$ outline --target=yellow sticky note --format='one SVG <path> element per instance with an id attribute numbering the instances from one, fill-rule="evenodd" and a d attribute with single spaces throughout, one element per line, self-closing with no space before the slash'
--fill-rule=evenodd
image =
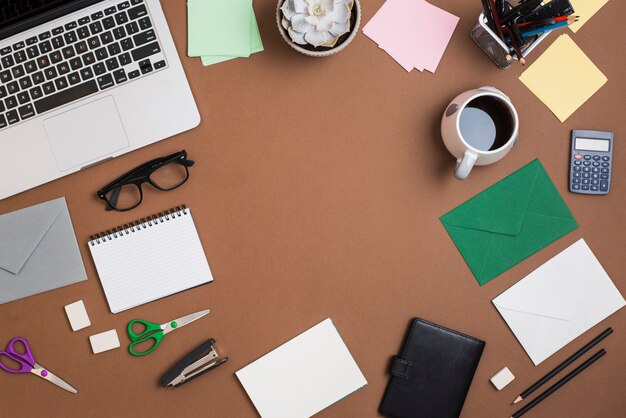
<path id="1" fill-rule="evenodd" d="M 596 12 L 608 2 L 608 0 L 570 0 L 570 2 L 575 11 L 574 15 L 579 16 L 579 20 L 572 24 L 568 26 L 573 32 L 577 32 Z"/>
<path id="2" fill-rule="evenodd" d="M 520 76 L 520 80 L 563 122 L 606 83 L 607 79 L 603 74 L 574 42 L 567 33 L 557 38 L 535 62 Z"/>

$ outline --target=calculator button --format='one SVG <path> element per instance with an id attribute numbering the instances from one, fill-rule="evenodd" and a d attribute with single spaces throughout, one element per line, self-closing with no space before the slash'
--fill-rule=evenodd
<path id="1" fill-rule="evenodd" d="M 601 174 L 600 176 L 601 180 L 608 180 L 609 178 L 608 174 Z"/>
<path id="2" fill-rule="evenodd" d="M 596 155 L 594 157 L 593 155 L 593 159 L 594 161 L 598 161 L 602 158 L 600 156 Z"/>
<path id="3" fill-rule="evenodd" d="M 582 155 L 581 154 L 577 154 L 573 157 L 577 160 L 578 160 L 582 159 Z"/>
<path id="4" fill-rule="evenodd" d="M 592 167 L 592 172 L 595 173 L 599 173 L 599 171 L 600 169 L 596 167 L 594 167 L 593 169 Z"/>
<path id="5" fill-rule="evenodd" d="M 573 184 L 579 184 L 581 183 L 581 179 L 579 178 L 574 178 L 572 181 Z"/>
<path id="6" fill-rule="evenodd" d="M 581 186 L 582 190 L 588 190 L 590 189 L 588 185 L 583 185 Z"/>
<path id="7" fill-rule="evenodd" d="M 574 161 L 574 164 L 577 165 L 581 165 L 582 164 L 581 161 Z"/>
<path id="8" fill-rule="evenodd" d="M 588 161 L 584 161 L 583 164 L 585 166 L 590 166 L 591 164 L 592 163 Z"/>
<path id="9" fill-rule="evenodd" d="M 576 184 L 574 184 L 573 186 L 572 184 L 572 189 L 575 190 L 580 190 L 580 185 Z"/>
<path id="10" fill-rule="evenodd" d="M 609 169 L 607 168 L 602 168 L 601 171 L 601 173 L 609 173 Z"/>
<path id="11" fill-rule="evenodd" d="M 589 155 L 584 155 L 584 160 L 590 160 L 591 158 L 591 156 Z"/>
<path id="12" fill-rule="evenodd" d="M 575 172 L 579 172 L 581 171 L 581 167 L 574 167 L 573 170 Z"/>
<path id="13" fill-rule="evenodd" d="M 602 167 L 609 167 L 609 163 L 607 162 L 603 162 L 602 165 Z"/>
<path id="14" fill-rule="evenodd" d="M 591 170 L 591 168 L 589 167 L 584 167 L 583 170 L 583 172 L 590 172 Z"/>
<path id="15" fill-rule="evenodd" d="M 583 185 L 587 185 L 590 184 L 590 180 L 588 179 L 583 179 L 582 182 Z"/>
<path id="16" fill-rule="evenodd" d="M 598 167 L 600 164 L 601 163 L 595 162 L 592 163 L 593 167 Z"/>
<path id="17" fill-rule="evenodd" d="M 591 186 L 591 190 L 593 191 L 597 191 L 599 190 L 598 186 Z"/>
<path id="18" fill-rule="evenodd" d="M 603 156 L 602 158 L 603 162 L 604 160 L 605 162 L 610 160 L 610 157 L 606 156 Z"/>
<path id="19" fill-rule="evenodd" d="M 608 182 L 606 181 L 601 181 L 600 186 L 600 190 L 603 191 L 608 191 Z"/>
<path id="20" fill-rule="evenodd" d="M 588 173 L 583 173 L 582 176 L 582 178 L 590 178 L 590 174 Z"/>
<path id="21" fill-rule="evenodd" d="M 599 179 L 599 174 L 594 174 L 596 173 L 592 174 L 591 178 L 596 180 Z"/>
<path id="22" fill-rule="evenodd" d="M 574 174 L 573 172 L 573 177 L 575 178 L 579 178 L 581 177 L 581 173 L 579 172 L 575 172 Z"/>
<path id="23" fill-rule="evenodd" d="M 599 185 L 599 180 L 591 180 L 591 184 L 594 185 Z"/>

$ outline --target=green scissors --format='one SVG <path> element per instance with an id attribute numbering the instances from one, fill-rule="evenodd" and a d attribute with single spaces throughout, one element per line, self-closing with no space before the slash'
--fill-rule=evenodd
<path id="1" fill-rule="evenodd" d="M 210 313 L 209 309 L 178 318 L 161 325 L 143 320 L 139 319 L 132 320 L 128 323 L 127 330 L 129 336 L 132 342 L 129 347 L 130 353 L 135 356 L 143 356 L 152 352 L 159 344 L 165 335 L 194 321 Z M 134 347 L 138 344 L 144 343 L 151 339 L 155 342 L 150 348 L 145 351 L 135 351 Z M 132 326 L 137 323 L 141 324 L 145 329 L 138 334 L 132 331 Z"/>

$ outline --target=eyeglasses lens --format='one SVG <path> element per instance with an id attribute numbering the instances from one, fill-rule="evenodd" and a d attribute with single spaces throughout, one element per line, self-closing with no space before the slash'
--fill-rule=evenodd
<path id="1" fill-rule="evenodd" d="M 115 188 L 108 192 L 105 196 L 108 202 L 114 207 L 119 210 L 124 210 L 132 208 L 138 205 L 141 200 L 141 192 L 138 186 L 134 184 L 125 184 L 116 188 Z"/>
<path id="2" fill-rule="evenodd" d="M 174 189 L 184 183 L 188 178 L 188 169 L 182 164 L 174 163 L 170 163 L 159 168 L 150 174 L 150 180 L 160 188 L 166 190 Z"/>

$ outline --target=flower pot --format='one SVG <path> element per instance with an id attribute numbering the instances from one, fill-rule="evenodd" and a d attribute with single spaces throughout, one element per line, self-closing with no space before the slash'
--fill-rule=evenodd
<path id="1" fill-rule="evenodd" d="M 305 55 L 313 57 L 325 57 L 336 54 L 344 49 L 353 40 L 357 33 L 360 25 L 361 17 L 361 9 L 359 0 L 355 0 L 351 11 L 350 24 L 350 30 L 345 34 L 340 36 L 335 46 L 331 47 L 327 47 L 321 46 L 315 47 L 311 45 L 300 45 L 293 41 L 287 31 L 282 25 L 283 14 L 281 7 L 286 0 L 279 0 L 277 4 L 277 9 L 276 13 L 278 30 L 285 41 L 295 50 Z"/>

